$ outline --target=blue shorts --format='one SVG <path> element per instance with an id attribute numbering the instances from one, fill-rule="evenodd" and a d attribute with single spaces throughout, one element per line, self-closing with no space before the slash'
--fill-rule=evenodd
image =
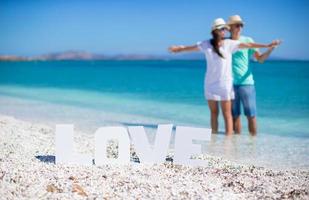
<path id="1" fill-rule="evenodd" d="M 234 85 L 234 88 L 235 98 L 232 102 L 232 113 L 233 117 L 237 117 L 241 115 L 241 105 L 243 105 L 243 109 L 246 116 L 249 117 L 255 117 L 256 115 L 256 95 L 255 86 L 253 85 Z"/>

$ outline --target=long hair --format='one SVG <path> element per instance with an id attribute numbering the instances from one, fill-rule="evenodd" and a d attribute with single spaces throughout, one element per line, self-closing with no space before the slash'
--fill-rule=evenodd
<path id="1" fill-rule="evenodd" d="M 220 51 L 219 48 L 219 42 L 221 39 L 219 33 L 215 30 L 211 32 L 213 37 L 210 41 L 211 45 L 212 45 L 215 52 L 222 58 L 224 58 L 224 57 Z"/>

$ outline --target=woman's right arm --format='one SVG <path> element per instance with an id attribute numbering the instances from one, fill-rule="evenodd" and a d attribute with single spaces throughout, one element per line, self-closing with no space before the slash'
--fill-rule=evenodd
<path id="1" fill-rule="evenodd" d="M 269 44 L 265 44 L 249 43 L 240 43 L 239 46 L 240 49 L 247 48 L 268 48 L 275 47 L 279 45 L 280 45 L 281 41 L 279 40 L 275 40 L 271 43 Z"/>
<path id="2" fill-rule="evenodd" d="M 185 52 L 199 51 L 199 49 L 197 45 L 188 46 L 178 45 L 176 46 L 172 46 L 168 48 L 169 51 L 174 53 Z"/>

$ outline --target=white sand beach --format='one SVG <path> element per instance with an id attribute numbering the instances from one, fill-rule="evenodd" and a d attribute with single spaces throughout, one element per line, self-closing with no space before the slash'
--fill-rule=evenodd
<path id="1" fill-rule="evenodd" d="M 295 170 L 277 171 L 251 165 L 243 165 L 231 162 L 218 157 L 200 155 L 209 162 L 208 166 L 202 167 L 194 167 L 174 165 L 170 162 L 160 165 L 149 165 L 134 163 L 128 165 L 78 166 L 54 164 L 55 147 L 54 128 L 43 124 L 36 124 L 19 120 L 9 116 L 0 115 L 0 199 L 309 199 L 309 170 Z M 94 142 L 91 135 L 75 131 L 78 152 L 94 154 Z M 113 146 L 108 152 L 113 155 Z"/>

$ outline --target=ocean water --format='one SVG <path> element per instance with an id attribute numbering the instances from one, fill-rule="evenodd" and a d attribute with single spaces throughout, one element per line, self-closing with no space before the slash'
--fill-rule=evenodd
<path id="1" fill-rule="evenodd" d="M 0 114 L 11 115 L 24 120 L 47 123 L 53 126 L 58 123 L 74 123 L 76 128 L 92 134 L 98 127 L 106 125 L 144 125 L 149 135 L 149 139 L 153 143 L 157 124 L 162 123 L 171 123 L 175 125 L 184 125 L 210 128 L 210 122 L 209 111 L 203 93 L 203 83 L 205 71 L 205 61 L 63 61 L 59 62 L 0 62 Z M 309 168 L 309 61 L 269 61 L 263 64 L 251 63 L 256 83 L 258 116 L 258 137 L 249 136 L 245 117 L 243 116 L 243 131 L 242 135 L 229 138 L 223 134 L 213 135 L 212 142 L 201 145 L 204 152 L 241 162 L 263 166 L 285 168 Z M 223 133 L 224 127 L 223 120 L 220 115 L 220 129 Z"/>

